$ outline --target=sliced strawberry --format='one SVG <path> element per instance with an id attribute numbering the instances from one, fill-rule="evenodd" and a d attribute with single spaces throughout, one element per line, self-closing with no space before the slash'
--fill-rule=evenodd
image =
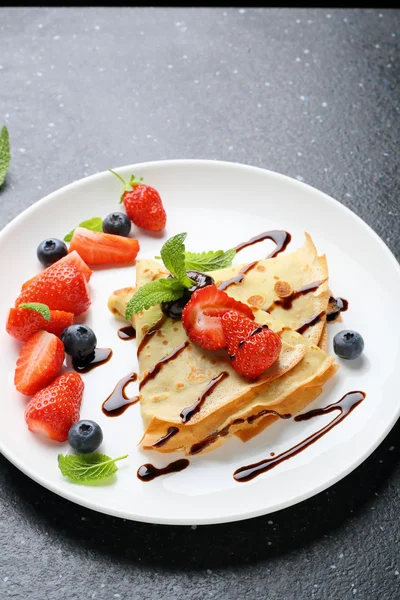
<path id="1" fill-rule="evenodd" d="M 30 430 L 57 441 L 62 442 L 68 440 L 68 432 L 71 426 L 79 420 L 84 384 L 80 375 L 74 372 L 70 372 L 61 375 L 48 386 L 41 390 L 29 400 L 25 412 L 25 420 Z"/>
<path id="2" fill-rule="evenodd" d="M 69 252 L 77 251 L 84 261 L 90 264 L 125 263 L 130 263 L 134 261 L 140 249 L 138 240 L 113 234 L 92 231 L 81 227 L 77 227 L 74 232 L 70 245 Z"/>
<path id="3" fill-rule="evenodd" d="M 230 310 L 236 311 L 250 319 L 254 319 L 253 312 L 249 306 L 228 296 L 224 291 L 220 290 L 214 285 L 209 285 L 195 291 L 183 310 L 182 315 L 182 323 L 189 338 L 192 342 L 208 350 L 217 350 L 226 347 L 226 342 L 222 327 L 221 318 L 224 313 Z"/>
<path id="4" fill-rule="evenodd" d="M 78 271 L 82 273 L 87 281 L 89 281 L 93 272 L 76 251 L 73 251 L 68 254 L 52 265 L 46 269 L 46 272 L 52 269 L 56 265 L 59 267 L 60 264 L 66 265 L 65 264 L 74 266 Z M 41 275 L 40 273 L 27 281 L 22 285 L 22 290 L 26 289 L 35 279 Z"/>
<path id="5" fill-rule="evenodd" d="M 21 341 L 27 341 L 30 336 L 36 331 L 43 330 L 54 334 L 59 337 L 65 328 L 73 324 L 74 314 L 69 312 L 54 310 L 50 310 L 50 321 L 48 321 L 38 312 L 24 308 L 11 308 L 9 311 L 6 326 L 7 332 L 13 337 Z"/>
<path id="6" fill-rule="evenodd" d="M 64 345 L 58 337 L 51 333 L 44 331 L 36 331 L 21 348 L 17 362 L 14 377 L 14 383 L 17 390 L 25 395 L 32 395 L 53 381 L 60 371 L 65 357 Z"/>
<path id="7" fill-rule="evenodd" d="M 83 274 L 79 271 L 72 264 L 64 263 L 61 260 L 56 263 L 35 277 L 31 283 L 22 290 L 15 303 L 16 308 L 23 303 L 39 302 L 47 305 L 50 309 L 71 312 L 78 315 L 86 311 L 91 304 L 87 282 Z"/>
<path id="8" fill-rule="evenodd" d="M 282 344 L 281 338 L 273 331 L 265 325 L 261 326 L 234 311 L 228 311 L 222 317 L 222 327 L 225 337 L 227 345 L 227 349 L 230 355 L 232 368 L 239 373 L 249 379 L 254 379 L 258 377 L 276 361 L 279 356 L 281 350 Z"/>

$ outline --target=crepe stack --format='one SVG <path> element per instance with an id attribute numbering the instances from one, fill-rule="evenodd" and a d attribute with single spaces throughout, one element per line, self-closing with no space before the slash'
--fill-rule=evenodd
<path id="1" fill-rule="evenodd" d="M 251 306 L 257 323 L 266 324 L 281 336 L 283 344 L 279 359 L 256 380 L 250 381 L 233 371 L 226 351 L 208 352 L 193 344 L 188 338 L 181 322 L 164 316 L 159 304 L 134 316 L 132 323 L 136 330 L 138 349 L 141 412 L 144 425 L 144 434 L 140 442 L 143 448 L 164 452 L 181 451 L 188 455 L 199 454 L 215 449 L 233 434 L 246 441 L 259 433 L 276 419 L 292 416 L 303 409 L 319 395 L 325 382 L 334 374 L 338 367 L 324 349 L 326 341 L 326 315 L 329 299 L 327 262 L 325 256 L 319 256 L 310 237 L 307 233 L 304 245 L 296 251 L 247 265 L 240 265 L 210 273 L 217 284 L 231 296 Z M 138 260 L 136 288 L 160 277 L 167 277 L 169 273 L 163 266 L 152 260 Z M 126 290 L 109 298 L 109 310 L 125 306 L 128 299 Z"/>

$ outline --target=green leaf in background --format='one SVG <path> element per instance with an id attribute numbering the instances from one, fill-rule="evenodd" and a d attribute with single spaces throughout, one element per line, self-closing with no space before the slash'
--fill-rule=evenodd
<path id="1" fill-rule="evenodd" d="M 18 306 L 18 308 L 25 308 L 36 312 L 42 315 L 42 316 L 46 321 L 50 321 L 51 315 L 49 307 L 45 304 L 39 303 L 23 303 Z"/>
<path id="2" fill-rule="evenodd" d="M 0 187 L 4 181 L 9 167 L 10 161 L 10 150 L 9 135 L 7 127 L 3 126 L 0 133 Z"/>
<path id="3" fill-rule="evenodd" d="M 236 249 L 233 248 L 225 252 L 222 250 L 198 253 L 190 252 L 185 252 L 185 266 L 186 270 L 193 270 L 203 272 L 208 271 L 212 271 L 228 267 L 230 267 L 236 254 Z"/>
<path id="4" fill-rule="evenodd" d="M 126 307 L 125 317 L 128 322 L 131 319 L 133 315 L 149 308 L 163 302 L 173 301 L 178 299 L 184 294 L 186 287 L 176 279 L 172 278 L 161 278 L 143 285 L 133 296 L 129 301 Z"/>
<path id="5" fill-rule="evenodd" d="M 114 474 L 118 469 L 115 463 L 120 460 L 124 459 L 129 455 L 126 455 L 113 459 L 103 454 L 95 453 L 84 455 L 58 455 L 58 465 L 62 474 L 77 483 L 88 483 L 93 481 L 107 478 Z"/>
<path id="6" fill-rule="evenodd" d="M 98 232 L 102 232 L 103 231 L 102 222 L 103 224 L 103 219 L 99 217 L 94 217 L 92 218 L 84 221 L 78 224 L 80 225 L 77 226 L 81 227 L 94 231 Z M 75 229 L 74 229 L 64 237 L 64 241 L 69 242 L 71 241 Z"/>

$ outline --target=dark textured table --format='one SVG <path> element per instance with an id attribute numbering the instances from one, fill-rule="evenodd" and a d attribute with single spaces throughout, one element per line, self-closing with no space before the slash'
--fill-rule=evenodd
<path id="1" fill-rule="evenodd" d="M 359 214 L 400 258 L 399 182 L 398 177 L 400 13 L 393 10 L 307 9 L 269 9 L 99 8 L 0 8 L 0 125 L 8 125 L 12 147 L 12 165 L 0 193 L 0 227 L 45 195 L 71 181 L 113 166 L 151 160 L 179 158 L 206 158 L 248 163 L 284 173 L 323 190 Z M 399 553 L 399 424 L 366 462 L 336 485 L 308 501 L 272 515 L 234 524 L 197 527 L 156 526 L 123 521 L 83 509 L 39 487 L 0 456 L 0 598 L 43 600 L 74 599 L 237 599 L 394 600 L 400 598 Z"/>

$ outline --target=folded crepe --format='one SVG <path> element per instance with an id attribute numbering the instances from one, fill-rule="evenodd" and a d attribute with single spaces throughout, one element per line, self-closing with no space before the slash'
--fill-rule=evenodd
<path id="1" fill-rule="evenodd" d="M 165 452 L 182 451 L 186 454 L 198 454 L 214 449 L 233 433 L 245 442 L 278 418 L 286 418 L 301 410 L 321 393 L 323 385 L 338 368 L 333 358 L 316 345 L 326 333 L 325 315 L 329 299 L 327 265 L 325 256 L 319 257 L 310 237 L 307 233 L 305 244 L 295 252 L 247 265 L 236 266 L 210 273 L 227 294 L 251 306 L 257 323 L 266 324 L 280 335 L 283 343 L 279 359 L 257 379 L 250 382 L 233 370 L 226 351 L 209 352 L 192 343 L 188 338 L 180 320 L 176 321 L 163 315 L 159 304 L 134 316 L 132 321 L 137 333 L 141 410 L 145 431 L 140 443 L 143 448 Z M 166 277 L 170 273 L 160 264 L 151 260 L 138 260 L 136 270 L 136 289 L 160 277 Z"/>

